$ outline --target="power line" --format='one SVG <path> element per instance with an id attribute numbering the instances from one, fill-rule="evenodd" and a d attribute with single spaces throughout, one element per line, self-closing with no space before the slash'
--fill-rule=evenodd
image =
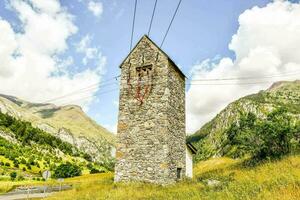
<path id="1" fill-rule="evenodd" d="M 237 80 L 242 80 L 259 79 L 275 78 L 279 77 L 292 76 L 300 74 L 300 71 L 292 71 L 294 72 L 289 72 L 281 74 L 276 74 L 268 76 L 262 76 L 258 77 L 260 76 L 238 77 L 222 78 L 216 78 L 200 79 L 195 79 L 190 81 L 220 81 Z M 297 73 L 292 73 L 295 72 Z"/>
<path id="2" fill-rule="evenodd" d="M 63 105 L 67 105 L 74 102 L 78 102 L 78 101 L 90 98 L 96 96 L 100 96 L 104 94 L 105 94 L 118 90 L 118 88 L 113 88 L 113 89 L 105 91 L 102 92 L 97 94 L 98 95 L 91 95 L 87 96 L 72 100 L 68 101 L 63 103 Z"/>
<path id="3" fill-rule="evenodd" d="M 284 74 L 276 74 L 268 76 L 254 77 L 241 77 L 221 78 L 201 79 L 191 80 L 191 82 L 190 83 L 186 83 L 186 85 L 249 85 L 256 84 L 269 83 L 273 83 L 272 81 L 264 82 L 248 82 L 228 83 L 227 81 L 248 80 L 252 80 L 256 81 L 260 79 L 279 78 L 281 77 L 292 76 L 299 74 L 300 74 L 300 71 L 292 71 Z M 106 88 L 112 85 L 116 84 L 117 79 L 121 76 L 120 75 L 109 79 L 107 79 L 99 83 L 93 84 L 88 86 L 71 92 L 55 98 L 42 102 L 43 103 L 62 101 L 66 98 L 79 94 L 89 92 L 96 89 L 98 87 Z M 200 83 L 202 82 L 206 82 L 217 81 L 215 82 L 221 81 L 225 81 L 227 82 L 222 83 Z M 151 85 L 156 85 L 163 84 L 165 83 L 154 83 Z M 139 83 L 146 83 L 146 81 L 143 81 Z M 297 72 L 299 73 L 294 73 Z"/>
<path id="4" fill-rule="evenodd" d="M 132 49 L 133 38 L 134 30 L 135 22 L 136 10 L 137 4 L 137 0 L 135 0 L 134 10 L 133 19 L 132 26 L 131 39 L 130 48 L 130 52 Z"/>
<path id="5" fill-rule="evenodd" d="M 115 82 L 111 83 L 107 83 L 107 82 L 111 82 L 113 80 L 117 80 L 120 76 L 121 75 L 108 79 L 107 79 L 99 83 L 92 84 L 80 89 L 75 90 L 69 93 L 47 100 L 41 103 L 47 103 L 58 100 L 59 99 L 66 98 L 66 97 L 74 95 L 80 93 L 89 91 L 94 89 L 100 86 L 104 86 L 109 85 L 114 83 Z M 106 83 L 108 84 L 100 85 L 104 83 Z"/>
<path id="6" fill-rule="evenodd" d="M 173 16 L 171 21 L 168 27 L 167 32 L 166 32 L 162 42 L 160 46 L 160 49 L 162 47 L 165 40 L 169 32 L 171 26 L 176 15 L 180 5 L 182 1 L 183 0 L 179 0 L 179 2 Z"/>
<path id="7" fill-rule="evenodd" d="M 155 0 L 155 2 L 153 10 L 151 19 L 148 31 L 148 36 L 150 36 L 150 33 L 151 29 L 154 16 L 156 8 L 157 2 L 159 0 Z"/>
<path id="8" fill-rule="evenodd" d="M 82 91 L 74 93 L 70 95 L 66 95 L 60 98 L 55 99 L 50 102 L 57 102 L 55 103 L 66 100 L 66 98 L 69 98 L 73 96 L 73 97 L 78 95 L 80 94 L 89 93 L 87 92 L 92 92 L 94 89 L 94 92 L 96 92 L 95 88 L 96 90 L 98 86 L 96 87 Z M 107 87 L 115 85 L 117 83 L 111 83 L 107 84 L 101 85 L 101 87 L 105 87 L 103 86 Z"/>
<path id="9" fill-rule="evenodd" d="M 272 81 L 265 81 L 261 82 L 247 82 L 231 83 L 201 83 L 197 84 L 196 82 L 196 84 L 192 83 L 186 83 L 186 85 L 191 85 L 206 86 L 212 86 L 216 85 L 220 86 L 231 85 L 251 85 L 260 84 L 275 83 Z"/>

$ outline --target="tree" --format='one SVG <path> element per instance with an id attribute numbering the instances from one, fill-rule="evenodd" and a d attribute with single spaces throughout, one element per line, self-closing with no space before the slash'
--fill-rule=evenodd
<path id="1" fill-rule="evenodd" d="M 15 172 L 11 172 L 10 175 L 11 180 L 15 180 L 17 176 L 17 173 Z"/>
<path id="2" fill-rule="evenodd" d="M 75 164 L 73 164 L 69 162 L 68 162 L 64 164 L 60 164 L 55 170 L 54 173 L 54 177 L 59 178 L 66 178 L 70 177 L 79 176 L 82 174 L 81 168 Z"/>
<path id="3" fill-rule="evenodd" d="M 257 161 L 269 158 L 279 158 L 291 152 L 292 150 L 292 139 L 296 137 L 297 128 L 291 123 L 290 117 L 285 109 L 279 108 L 268 114 L 265 119 L 258 119 L 253 113 L 243 114 L 240 119 L 240 120 L 232 124 L 226 132 L 228 139 L 224 146 L 224 155 L 235 157 L 242 157 L 246 155 L 250 156 Z"/>
<path id="4" fill-rule="evenodd" d="M 273 158 L 279 158 L 291 152 L 291 144 L 290 142 L 292 138 L 293 128 L 289 117 L 285 109 L 280 108 L 280 109 L 274 111 L 267 116 L 267 119 L 259 123 L 258 124 L 256 135 L 262 141 L 255 153 L 254 157 L 258 159 Z"/>

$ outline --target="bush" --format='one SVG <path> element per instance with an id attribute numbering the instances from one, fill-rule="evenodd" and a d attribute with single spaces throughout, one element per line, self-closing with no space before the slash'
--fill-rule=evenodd
<path id="1" fill-rule="evenodd" d="M 66 178 L 70 177 L 79 176 L 83 173 L 82 172 L 79 166 L 76 165 L 69 162 L 68 162 L 64 164 L 60 164 L 55 170 L 54 173 L 54 177 L 57 178 Z"/>
<path id="2" fill-rule="evenodd" d="M 14 163 L 14 167 L 18 168 L 19 166 L 19 161 L 18 160 L 14 160 L 13 163 Z"/>
<path id="3" fill-rule="evenodd" d="M 11 172 L 10 175 L 11 180 L 15 180 L 17 176 L 17 173 L 15 172 Z"/>
<path id="4" fill-rule="evenodd" d="M 19 181 L 25 180 L 25 178 L 21 175 L 19 175 L 17 179 Z"/>
<path id="5" fill-rule="evenodd" d="M 296 129 L 292 123 L 285 109 L 280 108 L 270 113 L 265 119 L 258 119 L 254 114 L 250 113 L 243 115 L 239 121 L 231 125 L 227 131 L 228 139 L 223 148 L 223 154 L 227 156 L 234 157 L 243 157 L 247 155 L 251 156 L 254 161 L 259 161 L 267 159 L 279 158 L 292 152 L 293 138 L 297 138 L 294 134 Z"/>
<path id="6" fill-rule="evenodd" d="M 103 173 L 106 171 L 102 169 L 101 170 L 94 168 L 93 168 L 90 170 L 90 174 Z"/>
<path id="7" fill-rule="evenodd" d="M 23 157 L 20 162 L 21 164 L 25 164 L 26 166 L 27 163 L 25 159 Z"/>

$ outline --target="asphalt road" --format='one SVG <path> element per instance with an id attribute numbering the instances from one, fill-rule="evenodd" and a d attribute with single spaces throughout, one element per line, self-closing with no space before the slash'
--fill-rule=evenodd
<path id="1" fill-rule="evenodd" d="M 14 190 L 2 195 L 0 195 L 0 200 L 22 200 L 36 198 L 42 198 L 50 195 L 56 192 L 67 190 L 71 189 L 73 187 L 70 185 L 61 185 L 63 186 L 57 185 L 59 186 L 35 186 L 23 187 L 19 187 L 15 189 Z"/>
<path id="2" fill-rule="evenodd" d="M 34 194 L 28 194 L 30 195 L 24 194 L 10 194 L 2 195 L 0 196 L 0 200 L 23 200 L 35 198 L 41 198 L 46 197 L 54 193 L 36 193 Z"/>

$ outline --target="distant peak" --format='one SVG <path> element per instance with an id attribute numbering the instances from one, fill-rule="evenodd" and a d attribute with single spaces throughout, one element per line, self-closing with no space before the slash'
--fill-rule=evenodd
<path id="1" fill-rule="evenodd" d="M 268 91 L 270 91 L 280 87 L 283 85 L 291 83 L 299 84 L 300 82 L 300 80 L 297 80 L 293 81 L 279 81 L 272 84 L 267 90 Z"/>
<path id="2" fill-rule="evenodd" d="M 82 111 L 82 110 L 81 106 L 76 105 L 72 104 L 68 105 L 66 105 L 61 107 L 61 108 L 70 109 L 78 109 Z"/>

